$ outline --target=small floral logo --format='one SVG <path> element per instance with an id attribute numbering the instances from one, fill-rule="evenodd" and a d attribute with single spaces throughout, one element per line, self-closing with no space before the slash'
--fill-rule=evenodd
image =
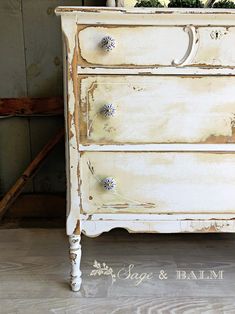
<path id="1" fill-rule="evenodd" d="M 100 275 L 110 276 L 112 280 L 112 285 L 115 281 L 117 283 L 119 279 L 124 281 L 129 280 L 136 286 L 138 286 L 143 283 L 150 280 L 168 280 L 168 273 L 165 269 L 161 269 L 156 272 L 140 272 L 136 271 L 135 265 L 133 264 L 126 265 L 118 270 L 114 273 L 113 269 L 104 262 L 100 263 L 95 260 L 93 264 L 94 269 L 91 271 L 90 276 L 102 276 Z M 224 270 L 213 270 L 209 269 L 203 270 L 192 270 L 176 269 L 175 274 L 176 275 L 175 279 L 183 281 L 194 280 L 220 280 L 224 279 Z"/>
<path id="2" fill-rule="evenodd" d="M 93 266 L 95 269 L 91 271 L 90 276 L 99 276 L 104 275 L 111 276 L 112 281 L 112 285 L 116 280 L 116 276 L 113 272 L 113 269 L 110 267 L 104 262 L 102 264 L 98 262 L 95 259 Z"/>

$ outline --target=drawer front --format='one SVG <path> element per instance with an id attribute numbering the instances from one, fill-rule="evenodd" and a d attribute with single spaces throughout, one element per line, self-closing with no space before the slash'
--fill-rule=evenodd
<path id="1" fill-rule="evenodd" d="M 210 66 L 213 67 L 235 67 L 235 27 L 208 27 L 180 26 L 176 27 L 170 26 L 89 26 L 82 26 L 78 33 L 79 49 L 81 58 L 80 62 L 82 66 L 93 66 L 110 67 L 114 66 L 121 67 L 144 67 L 167 66 L 182 66 L 184 65 L 206 67 Z"/>
<path id="2" fill-rule="evenodd" d="M 112 152 L 108 153 L 100 152 L 84 152 L 81 157 L 81 188 L 82 210 L 86 213 L 206 213 L 235 213 L 235 154 L 230 153 L 226 154 L 218 153 L 159 153 L 147 152 L 143 153 L 125 152 Z M 114 189 L 111 188 L 115 185 Z"/>
<path id="3" fill-rule="evenodd" d="M 88 77 L 80 77 L 80 93 L 81 97 L 80 108 L 80 139 L 82 144 L 97 143 L 104 144 L 127 143 L 139 144 L 144 143 L 235 143 L 234 127 L 235 123 L 235 77 L 231 76 L 192 77 L 158 76 L 90 76 Z"/>

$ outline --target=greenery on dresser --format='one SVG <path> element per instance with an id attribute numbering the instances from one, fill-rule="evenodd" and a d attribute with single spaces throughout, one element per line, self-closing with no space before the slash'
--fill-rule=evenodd
<path id="1" fill-rule="evenodd" d="M 135 6 L 136 7 L 163 7 L 163 6 L 160 1 L 156 0 L 141 0 L 137 2 Z"/>
<path id="2" fill-rule="evenodd" d="M 168 4 L 168 7 L 172 7 L 193 8 L 203 8 L 204 6 L 203 2 L 200 0 L 170 0 Z M 235 2 L 230 0 L 218 0 L 220 1 L 210 0 L 212 1 L 207 1 L 207 7 L 218 8 L 230 8 L 234 9 L 235 7 Z M 156 7 L 161 8 L 159 7 L 164 7 L 163 3 L 165 3 L 161 0 L 137 0 L 135 7 Z"/>
<path id="3" fill-rule="evenodd" d="M 213 4 L 213 8 L 233 8 L 234 10 L 235 6 L 235 3 L 233 1 L 225 0 L 222 0 L 218 1 Z"/>
<path id="4" fill-rule="evenodd" d="M 168 7 L 181 7 L 196 8 L 200 8 L 204 7 L 203 3 L 199 0 L 170 0 L 169 5 L 168 3 Z"/>

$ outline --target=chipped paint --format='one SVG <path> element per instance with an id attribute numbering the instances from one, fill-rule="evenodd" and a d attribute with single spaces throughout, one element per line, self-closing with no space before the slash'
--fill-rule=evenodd
<path id="1" fill-rule="evenodd" d="M 173 232 L 235 232 L 235 196 L 233 187 L 235 183 L 235 132 L 235 97 L 233 92 L 235 83 L 235 10 L 191 9 L 115 8 L 61 7 L 56 9 L 56 14 L 61 15 L 64 46 L 64 62 L 67 180 L 67 233 L 70 237 L 70 254 L 72 267 L 71 278 L 72 290 L 79 291 L 81 283 L 80 263 L 81 259 L 81 232 L 92 237 L 115 228 L 124 228 L 130 232 L 168 233 Z M 110 53 L 103 52 L 99 44 L 102 38 L 108 35 L 113 36 L 117 44 L 115 49 Z M 112 103 L 116 108 L 115 116 L 105 119 L 99 114 L 103 104 Z M 101 184 L 102 178 L 112 176 L 117 183 L 115 191 L 109 193 L 103 189 Z"/>
<path id="2" fill-rule="evenodd" d="M 235 155 L 231 153 L 192 153 L 188 152 L 180 153 L 166 153 L 144 152 L 146 153 L 122 152 L 85 152 L 81 159 L 81 174 L 82 178 L 86 179 L 81 187 L 83 213 L 94 213 L 154 213 L 158 214 L 175 213 L 181 214 L 186 213 L 204 214 L 213 213 L 234 213 L 235 196 L 234 191 L 233 184 L 235 184 Z M 115 192 L 107 192 L 101 188 L 100 181 L 96 178 L 104 178 L 109 176 L 113 177 L 117 183 Z M 91 165 L 94 171 L 90 172 Z M 92 200 L 88 198 L 92 194 Z M 90 166 L 86 165 L 89 160 Z"/>
<path id="3" fill-rule="evenodd" d="M 185 233 L 192 232 L 196 233 L 227 232 L 235 232 L 235 222 L 227 220 L 228 221 L 224 221 L 210 222 L 212 221 L 195 222 L 192 226 L 192 222 L 190 220 L 180 221 L 139 221 L 113 220 L 108 223 L 104 221 L 90 221 L 89 219 L 86 223 L 82 232 L 87 236 L 92 237 L 98 236 L 104 232 L 107 232 L 115 228 L 122 228 L 126 229 L 129 233 L 137 233 L 141 232 L 148 233 Z"/>
<path id="4" fill-rule="evenodd" d="M 72 235 L 77 225 L 77 221 L 79 220 L 80 212 L 80 197 L 78 189 L 80 181 L 79 170 L 79 166 L 78 141 L 79 137 L 78 128 L 78 111 L 79 107 L 78 100 L 78 91 L 76 90 L 77 82 L 76 80 L 77 76 L 77 50 L 76 33 L 77 29 L 75 17 L 63 16 L 62 20 L 63 40 L 65 49 L 64 54 L 64 71 L 65 93 L 65 103 L 66 129 L 67 133 L 66 142 L 66 158 L 71 162 L 67 162 L 66 166 L 67 180 L 67 234 Z"/>
<path id="5" fill-rule="evenodd" d="M 74 234 L 70 236 L 69 235 L 70 249 L 70 256 L 72 268 L 71 273 L 71 287 L 73 291 L 77 291 L 80 289 L 81 283 L 81 273 L 80 269 L 81 255 L 81 246 L 80 242 L 81 238 L 80 234 L 78 235 Z"/>
<path id="6" fill-rule="evenodd" d="M 81 66 L 124 67 L 158 67 L 176 65 L 184 66 L 182 65 L 205 67 L 225 67 L 234 68 L 235 64 L 234 49 L 232 49 L 235 38 L 235 27 L 222 27 L 206 26 L 196 27 L 189 25 L 185 27 L 181 26 L 170 27 L 170 26 L 117 26 L 113 25 L 105 26 L 98 26 L 79 26 L 78 39 L 79 37 L 79 49 Z M 100 47 L 100 43 L 103 37 L 108 35 L 115 39 L 117 44 L 114 50 L 109 53 L 103 51 Z M 219 40 L 214 40 L 213 34 L 221 34 Z M 168 42 L 171 42 L 171 49 L 169 49 Z M 185 29 L 189 34 L 185 34 Z M 168 41 L 164 41 L 167 36 Z M 152 53 L 152 51 L 157 51 L 157 53 Z"/>
<path id="7" fill-rule="evenodd" d="M 67 6 L 60 6 L 56 8 L 55 13 L 58 15 L 62 15 L 68 13 L 73 13 L 78 15 L 85 12 L 90 13 L 103 13 L 107 12 L 112 14 L 113 13 L 121 15 L 126 14 L 149 14 L 157 16 L 157 14 L 162 14 L 169 15 L 167 14 L 184 15 L 199 15 L 224 14 L 228 15 L 229 14 L 235 14 L 234 10 L 230 9 L 220 9 L 202 8 L 204 9 L 197 8 L 191 9 L 193 8 L 122 8 L 118 7 L 114 8 L 102 7 L 97 7 Z"/>
<path id="8" fill-rule="evenodd" d="M 131 143 L 135 144 L 148 143 L 206 143 L 210 144 L 223 143 L 235 143 L 234 129 L 235 111 L 235 96 L 233 92 L 235 81 L 235 77 L 222 76 L 218 77 L 194 76 L 180 76 L 176 77 L 170 76 L 147 77 L 125 76 L 92 76 L 80 78 L 80 102 L 82 115 L 80 115 L 80 142 L 84 145 L 93 143 L 98 144 L 112 144 Z M 99 113 L 101 106 L 107 103 L 112 103 L 116 108 L 116 116 L 104 120 Z M 171 97 L 174 92 L 174 98 Z"/>

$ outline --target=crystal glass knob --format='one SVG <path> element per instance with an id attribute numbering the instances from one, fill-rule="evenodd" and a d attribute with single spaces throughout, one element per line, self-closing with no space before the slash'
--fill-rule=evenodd
<path id="1" fill-rule="evenodd" d="M 108 177 L 102 180 L 102 182 L 103 188 L 108 191 L 111 191 L 115 189 L 116 185 L 116 184 L 115 180 L 111 177 Z"/>
<path id="2" fill-rule="evenodd" d="M 101 108 L 100 112 L 103 116 L 107 118 L 112 117 L 115 115 L 116 111 L 116 109 L 114 105 L 112 104 L 106 104 Z"/>
<path id="3" fill-rule="evenodd" d="M 105 51 L 109 52 L 115 48 L 116 47 L 116 43 L 115 39 L 110 36 L 108 36 L 104 37 L 101 41 L 101 46 Z"/>

